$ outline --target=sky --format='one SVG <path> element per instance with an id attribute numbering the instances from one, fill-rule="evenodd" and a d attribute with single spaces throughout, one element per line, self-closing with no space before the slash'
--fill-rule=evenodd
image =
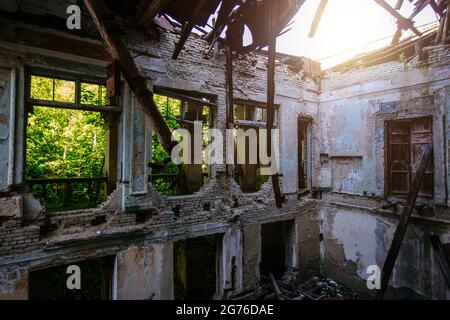
<path id="1" fill-rule="evenodd" d="M 314 16 L 321 0 L 307 0 L 293 19 L 292 30 L 278 38 L 277 51 L 298 56 L 305 56 L 322 63 L 322 69 L 326 69 L 350 59 L 356 55 L 389 45 L 396 28 L 395 20 L 387 11 L 371 0 L 329 0 L 315 37 L 311 39 L 307 37 Z M 416 27 L 428 24 L 438 20 L 431 7 L 427 6 L 414 20 Z M 401 14 L 406 17 L 412 13 L 414 6 L 408 0 L 404 2 Z M 386 0 L 394 7 L 397 0 Z"/>

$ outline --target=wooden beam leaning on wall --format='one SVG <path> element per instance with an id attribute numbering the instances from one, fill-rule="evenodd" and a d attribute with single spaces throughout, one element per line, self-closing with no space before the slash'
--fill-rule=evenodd
<path id="1" fill-rule="evenodd" d="M 430 238 L 435 254 L 435 256 L 437 260 L 442 274 L 447 285 L 447 288 L 450 289 L 450 260 L 444 249 L 443 245 L 438 235 L 431 235 Z"/>
<path id="2" fill-rule="evenodd" d="M 424 149 L 421 161 L 412 184 L 411 190 L 406 201 L 400 221 L 397 227 L 387 256 L 383 268 L 381 278 L 381 288 L 377 293 L 377 299 L 383 299 L 385 293 L 388 286 L 395 263 L 405 234 L 408 226 L 411 215 L 414 209 L 415 205 L 421 186 L 424 175 L 429 162 L 431 161 L 433 152 L 433 147 L 431 144 L 427 144 Z"/>
<path id="3" fill-rule="evenodd" d="M 118 31 L 116 26 L 112 22 L 114 16 L 108 9 L 103 0 L 84 0 L 84 3 L 100 33 L 112 59 L 120 62 L 121 71 L 136 99 L 139 103 L 144 112 L 153 118 L 157 134 L 164 149 L 170 154 L 176 142 L 171 141 L 172 134 L 163 117 L 159 111 L 153 99 L 153 92 L 147 86 L 147 79 L 140 74 L 139 70 L 132 57 L 126 43 Z"/>

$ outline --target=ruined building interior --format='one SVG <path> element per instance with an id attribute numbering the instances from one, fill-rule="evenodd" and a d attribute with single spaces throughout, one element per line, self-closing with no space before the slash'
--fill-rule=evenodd
<path id="1" fill-rule="evenodd" d="M 399 15 L 403 1 L 375 0 L 380 10 L 387 10 L 398 22 L 398 30 L 390 46 L 364 54 L 326 70 L 310 58 L 276 53 L 276 37 L 289 30 L 289 22 L 308 0 L 94 0 L 0 0 L 0 299 L 70 299 L 139 300 L 281 298 L 321 299 L 325 296 L 301 289 L 300 283 L 327 281 L 337 283 L 353 293 L 333 298 L 375 298 L 382 289 L 384 299 L 450 299 L 450 172 L 449 145 L 450 132 L 450 2 L 446 0 L 408 0 L 416 6 L 411 18 Z M 278 131 L 279 172 L 269 177 L 262 174 L 263 164 L 172 164 L 160 157 L 173 151 L 172 131 L 177 127 L 192 131 L 194 122 L 200 122 L 203 129 L 264 128 Z M 99 167 L 91 174 L 82 167 L 92 159 L 88 156 L 79 163 L 79 170 L 69 175 L 49 176 L 28 168 L 46 168 L 53 145 L 39 139 L 38 122 L 55 137 L 65 128 L 53 128 L 52 118 L 43 118 L 44 111 L 60 115 L 90 115 L 81 137 L 101 122 L 102 146 Z M 441 22 L 427 30 L 417 30 L 412 19 L 425 7 L 433 7 Z M 78 265 L 82 271 L 83 290 L 71 291 L 66 288 L 67 266 Z M 76 5 L 81 9 L 81 28 L 67 28 L 67 6 Z M 371 290 L 366 283 L 373 265 L 381 269 L 381 289 Z M 328 1 L 321 1 L 310 34 L 314 36 Z M 244 29 L 252 33 L 252 44 L 243 41 Z M 32 155 L 36 148 L 41 148 L 42 159 Z"/>

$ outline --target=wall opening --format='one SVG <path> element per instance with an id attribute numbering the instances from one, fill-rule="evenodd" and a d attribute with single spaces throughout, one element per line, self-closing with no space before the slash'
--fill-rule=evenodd
<path id="1" fill-rule="evenodd" d="M 218 274 L 219 254 L 221 245 L 222 235 L 213 235 L 204 237 L 182 240 L 174 243 L 174 296 L 176 300 L 212 300 L 218 289 Z"/>
<path id="2" fill-rule="evenodd" d="M 272 272 L 276 278 L 281 278 L 291 264 L 292 258 L 292 248 L 294 224 L 294 220 L 286 221 L 264 224 L 261 225 L 261 256 L 260 271 L 261 275 L 267 276 Z"/>
<path id="3" fill-rule="evenodd" d="M 117 178 L 117 134 L 118 108 L 110 105 L 106 85 L 99 79 L 87 79 L 76 76 L 59 74 L 55 76 L 41 72 L 30 72 L 27 78 L 26 119 L 27 123 L 26 132 L 25 178 L 27 187 L 32 190 L 35 196 L 42 199 L 48 212 L 75 210 L 95 207 L 106 199 L 107 194 L 113 191 Z"/>
<path id="4" fill-rule="evenodd" d="M 164 149 L 158 139 L 155 132 L 152 139 L 152 162 L 150 165 L 152 170 L 151 179 L 152 183 L 158 191 L 165 195 L 170 196 L 191 194 L 200 190 L 200 189 L 207 180 L 209 175 L 209 167 L 205 162 L 205 156 L 202 152 L 203 164 L 194 164 L 194 155 L 192 151 L 192 164 L 186 164 L 178 166 L 171 161 L 170 157 Z M 203 150 L 208 144 L 206 137 L 207 130 L 212 127 L 212 116 L 213 114 L 211 98 L 200 95 L 195 95 L 160 89 L 155 89 L 158 94 L 154 96 L 155 102 L 172 132 L 178 129 L 184 129 L 190 131 L 192 138 L 194 135 L 194 126 L 196 123 L 201 124 L 203 136 Z"/>
<path id="5" fill-rule="evenodd" d="M 269 180 L 269 176 L 261 175 L 261 169 L 265 167 L 261 163 L 260 158 L 259 129 L 266 129 L 267 119 L 266 104 L 249 101 L 236 100 L 234 107 L 234 125 L 235 129 L 241 129 L 246 133 L 245 140 L 245 161 L 243 165 L 238 162 L 238 156 L 237 143 L 235 140 L 235 167 L 234 178 L 239 185 L 244 193 L 249 193 L 258 192 L 263 184 Z M 256 144 L 257 159 L 256 163 L 252 163 L 250 154 L 249 153 L 252 148 L 252 144 Z M 275 121 L 274 128 L 277 128 L 278 110 L 275 110 Z M 248 132 L 252 130 L 256 133 L 253 135 Z"/>
<path id="6" fill-rule="evenodd" d="M 33 271 L 29 272 L 29 300 L 110 300 L 112 296 L 112 281 L 114 261 L 114 257 L 106 257 L 98 259 L 84 261 L 71 264 Z M 67 273 L 67 268 L 72 265 L 76 265 L 80 268 L 81 278 L 81 289 L 69 290 L 67 286 L 67 280 L 74 273 Z"/>

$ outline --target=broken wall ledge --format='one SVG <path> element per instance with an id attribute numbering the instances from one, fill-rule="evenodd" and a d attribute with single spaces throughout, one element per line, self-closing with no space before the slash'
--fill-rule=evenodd
<path id="1" fill-rule="evenodd" d="M 344 208 L 360 210 L 382 216 L 394 217 L 399 219 L 401 216 L 401 209 L 396 212 L 392 210 L 386 210 L 384 209 L 365 206 L 348 203 L 333 201 L 327 201 L 322 203 L 323 206 L 333 207 L 334 206 Z M 411 218 L 413 221 L 444 224 L 446 225 L 450 225 L 450 208 L 444 208 L 440 214 L 441 216 L 442 214 L 445 216 L 437 217 L 425 217 L 415 214 L 413 214 Z"/>
<path id="2" fill-rule="evenodd" d="M 195 225 L 194 229 L 185 232 L 182 227 L 172 230 L 159 231 L 137 230 L 133 232 L 129 230 L 124 230 L 120 232 L 108 234 L 96 235 L 87 238 L 83 237 L 51 242 L 47 243 L 46 248 L 42 251 L 7 257 L 0 258 L 0 268 L 12 266 L 16 265 L 25 266 L 29 269 L 45 268 L 73 262 L 87 260 L 104 256 L 111 256 L 134 245 L 142 245 L 159 243 L 184 239 L 200 237 L 209 235 L 225 233 L 233 225 L 223 222 L 213 223 Z"/>
<path id="3" fill-rule="evenodd" d="M 424 86 L 428 86 L 432 84 L 438 84 L 442 88 L 450 85 L 450 78 L 443 79 L 438 79 L 430 81 L 424 82 L 420 82 L 412 84 L 404 85 L 398 85 L 400 86 L 386 88 L 379 90 L 346 96 L 335 98 L 328 99 L 324 98 L 325 99 L 320 99 L 319 104 L 322 104 L 335 102 L 345 100 L 371 96 L 372 95 L 379 95 L 383 93 L 390 92 L 396 92 L 403 89 L 420 87 Z M 343 90 L 348 91 L 353 88 L 361 86 L 365 84 L 360 83 L 353 86 L 327 90 L 331 92 L 338 92 Z M 322 93 L 323 95 L 326 90 L 327 89 L 323 89 Z M 373 79 L 373 81 L 379 81 L 379 79 Z M 329 96 L 335 95 L 335 93 L 331 94 Z"/>

